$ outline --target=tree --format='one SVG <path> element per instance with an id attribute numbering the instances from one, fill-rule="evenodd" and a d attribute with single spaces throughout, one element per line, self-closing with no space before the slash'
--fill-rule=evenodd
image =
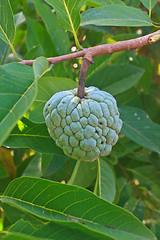
<path id="1" fill-rule="evenodd" d="M 2 239 L 31 239 L 35 240 L 46 239 L 113 239 L 117 240 L 124 239 L 136 240 L 141 239 L 152 240 L 160 237 L 160 222 L 159 218 L 160 194 L 159 182 L 160 160 L 160 131 L 159 118 L 160 114 L 159 83 L 160 67 L 159 50 L 160 30 L 157 30 L 160 10 L 160 2 L 155 0 L 112 0 L 34 0 L 28 1 L 0 0 L 0 111 L 0 172 L 1 192 L 0 225 L 1 231 L 0 235 Z M 118 107 L 123 124 L 117 144 L 113 148 L 111 154 L 91 162 L 76 160 L 65 155 L 61 148 L 57 146 L 48 132 L 43 114 L 43 109 L 46 103 L 55 93 L 76 88 L 78 97 L 83 100 L 85 87 L 94 86 L 113 95 L 118 103 Z"/>

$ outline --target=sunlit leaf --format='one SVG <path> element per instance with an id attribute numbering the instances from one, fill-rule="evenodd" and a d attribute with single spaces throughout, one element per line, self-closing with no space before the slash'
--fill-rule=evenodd
<path id="1" fill-rule="evenodd" d="M 23 118 L 13 130 L 10 134 L 9 136 L 4 143 L 5 146 L 13 147 L 14 148 L 21 148 L 28 147 L 38 152 L 42 153 L 57 154 L 62 154 L 63 156 L 63 151 L 58 147 L 57 146 L 54 141 L 50 136 L 49 134 L 45 123 L 41 124 L 32 123 L 27 119 Z"/>

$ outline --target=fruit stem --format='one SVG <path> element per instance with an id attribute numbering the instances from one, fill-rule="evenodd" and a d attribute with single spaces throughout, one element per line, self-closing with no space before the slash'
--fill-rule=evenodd
<path id="1" fill-rule="evenodd" d="M 84 99 L 85 93 L 85 82 L 87 71 L 89 67 L 91 62 L 92 62 L 92 58 L 90 54 L 85 56 L 84 55 L 83 61 L 81 67 L 79 78 L 79 82 L 77 92 L 77 96 L 82 99 L 83 97 Z"/>

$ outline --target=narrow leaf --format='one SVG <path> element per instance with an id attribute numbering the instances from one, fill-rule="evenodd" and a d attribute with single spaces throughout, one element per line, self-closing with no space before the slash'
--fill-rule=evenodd
<path id="1" fill-rule="evenodd" d="M 152 122 L 148 115 L 141 109 L 129 106 L 120 106 L 119 111 L 120 109 L 120 114 L 121 118 L 123 121 L 122 133 L 126 136 L 134 141 L 140 145 L 160 154 L 160 125 L 156 124 L 157 123 Z"/>
<path id="2" fill-rule="evenodd" d="M 1 199 L 2 203 L 7 203 L 18 208 L 41 218 L 48 220 L 68 221 L 85 225 L 86 228 L 106 236 L 106 239 L 122 240 L 135 240 L 139 239 L 144 240 L 155 240 L 155 237 L 142 223 L 131 214 L 123 209 L 104 200 L 99 198 L 91 192 L 85 189 L 42 179 L 26 177 L 16 179 L 10 183 Z"/>
<path id="3" fill-rule="evenodd" d="M 110 5 L 105 7 L 93 8 L 86 11 L 81 14 L 82 19 L 81 26 L 86 26 L 84 25 L 92 24 L 98 26 L 128 26 L 132 27 L 143 26 L 151 26 L 152 24 L 151 20 L 146 13 L 136 8 L 131 7 L 127 6 L 114 5 Z"/>
<path id="4" fill-rule="evenodd" d="M 0 118 L 0 146 L 2 143 L 7 137 L 13 128 L 16 124 L 16 123 L 23 115 L 28 109 L 31 105 L 36 95 L 36 84 L 34 80 L 32 68 L 18 63 L 13 63 L 5 65 L 4 65 L 0 67 L 0 100 L 1 104 L 0 111 L 1 111 Z"/>

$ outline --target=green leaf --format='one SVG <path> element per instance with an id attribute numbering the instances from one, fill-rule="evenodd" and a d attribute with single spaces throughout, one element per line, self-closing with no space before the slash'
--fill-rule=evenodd
<path id="1" fill-rule="evenodd" d="M 152 122 L 148 115 L 141 109 L 129 106 L 120 106 L 119 111 L 120 109 L 120 116 L 123 121 L 122 133 L 126 136 L 134 141 L 140 145 L 160 154 L 160 125 L 156 124 L 157 123 Z"/>
<path id="2" fill-rule="evenodd" d="M 139 167 L 132 169 L 128 168 L 127 170 L 131 171 L 136 179 L 139 181 L 140 185 L 141 185 L 146 188 L 149 193 L 150 197 L 156 201 L 160 203 L 160 186 L 159 188 L 160 176 L 158 170 L 157 172 L 157 167 L 153 166 L 145 165 L 146 166 Z"/>
<path id="3" fill-rule="evenodd" d="M 92 66 L 91 64 L 87 72 L 87 79 L 89 78 L 93 78 L 91 77 L 94 76 L 94 73 L 99 70 L 105 67 L 106 67 L 107 63 L 108 64 L 110 57 L 108 54 L 107 56 L 105 55 L 101 56 L 99 56 L 94 59 L 94 63 Z"/>
<path id="4" fill-rule="evenodd" d="M 30 49 L 25 55 L 23 58 L 23 60 L 29 60 L 37 58 L 44 55 L 43 49 L 41 45 L 37 45 L 39 46 L 35 46 Z"/>
<path id="5" fill-rule="evenodd" d="M 86 188 L 90 186 L 94 181 L 96 177 L 97 173 L 97 162 L 95 161 L 93 162 L 77 161 L 73 171 L 71 177 L 68 182 L 68 184 L 76 185 L 82 187 Z"/>
<path id="6" fill-rule="evenodd" d="M 32 159 L 25 170 L 22 175 L 25 176 L 41 177 L 42 175 L 41 167 L 41 163 L 42 159 L 41 154 L 36 154 Z"/>
<path id="7" fill-rule="evenodd" d="M 46 2 L 52 6 L 55 10 L 57 14 L 60 24 L 67 30 L 75 34 L 79 27 L 81 19 L 80 17 L 80 13 L 79 13 L 81 8 L 85 3 L 86 0 L 56 0 L 58 1 L 50 0 L 45 0 L 45 2 Z"/>
<path id="8" fill-rule="evenodd" d="M 157 2 L 157 0 L 140 0 L 143 5 L 144 5 L 150 12 L 156 4 Z"/>
<path id="9" fill-rule="evenodd" d="M 150 89 L 151 83 L 152 85 L 153 71 L 153 65 L 150 59 L 145 56 L 141 55 L 137 55 L 135 59 L 130 63 L 138 67 L 140 67 L 144 69 L 145 69 L 145 71 L 139 82 L 139 84 L 143 89 L 146 94 L 148 94 Z"/>
<path id="10" fill-rule="evenodd" d="M 131 27 L 146 26 L 151 26 L 152 24 L 151 20 L 146 13 L 136 8 L 131 7 L 127 6 L 114 5 L 110 5 L 105 7 L 93 8 L 86 11 L 81 14 L 82 22 L 81 21 L 81 26 L 86 26 L 84 25 L 92 24 L 98 26 L 127 26 Z"/>
<path id="11" fill-rule="evenodd" d="M 132 197 L 125 203 L 124 208 L 128 211 L 133 212 L 136 207 L 136 206 L 138 202 L 138 200 L 134 197 Z"/>
<path id="12" fill-rule="evenodd" d="M 58 147 L 56 145 L 54 141 L 50 136 L 47 129 L 46 124 L 38 124 L 30 122 L 28 119 L 23 118 L 13 130 L 7 139 L 4 143 L 5 146 L 7 146 L 15 148 L 21 148 L 28 147 L 36 151 L 41 153 L 58 154 L 63 155 L 63 151 Z"/>
<path id="13" fill-rule="evenodd" d="M 76 87 L 77 87 L 77 83 L 74 81 L 68 78 L 49 77 L 42 77 L 38 82 L 38 93 L 36 99 L 33 104 L 30 111 L 29 112 L 29 119 L 34 122 L 40 123 L 45 122 L 45 120 L 43 114 L 43 109 L 46 103 L 56 92 L 72 89 Z"/>
<path id="14" fill-rule="evenodd" d="M 34 237 L 30 238 L 30 234 L 29 236 L 25 234 L 19 233 L 7 233 L 6 236 L 5 236 L 1 239 L 8 240 L 45 240 L 43 239 L 42 239 Z"/>
<path id="15" fill-rule="evenodd" d="M 47 177 L 54 174 L 56 172 L 65 164 L 69 157 L 68 157 L 65 155 L 54 155 L 46 154 L 42 154 L 42 162 L 41 166 L 43 175 L 43 177 Z"/>
<path id="16" fill-rule="evenodd" d="M 49 33 L 56 51 L 59 55 L 62 55 L 68 53 L 70 49 L 70 44 L 69 37 L 67 33 L 60 25 L 55 14 L 52 12 L 49 6 L 40 0 L 35 0 L 37 1 L 34 1 L 35 6 L 39 14 L 44 22 L 48 32 Z"/>
<path id="17" fill-rule="evenodd" d="M 126 178 L 122 177 L 120 177 L 117 179 L 117 183 L 119 188 L 120 195 L 118 204 L 121 206 L 123 206 L 125 203 L 126 202 L 131 198 L 132 190 L 131 185 Z"/>
<path id="18" fill-rule="evenodd" d="M 20 219 L 20 220 L 15 223 L 15 224 L 10 227 L 8 231 L 10 232 L 25 233 L 31 233 L 35 230 L 32 225 L 29 221 L 25 221 L 22 219 Z"/>
<path id="19" fill-rule="evenodd" d="M 90 6 L 90 5 L 93 6 L 97 7 L 101 6 L 114 5 L 125 5 L 125 3 L 120 0 L 88 0 L 86 4 Z M 95 5 L 93 5 L 94 2 Z"/>
<path id="20" fill-rule="evenodd" d="M 6 63 L 7 62 L 8 54 L 9 56 L 10 46 L 1 39 L 0 40 L 0 65 L 2 65 Z"/>
<path id="21" fill-rule="evenodd" d="M 49 70 L 48 67 L 49 66 L 48 61 L 47 59 L 43 57 L 40 57 L 36 59 L 33 64 L 33 68 L 35 80 L 39 80 L 39 78 L 40 78 Z"/>
<path id="22" fill-rule="evenodd" d="M 126 64 L 120 65 L 122 64 L 114 64 L 100 69 L 90 76 L 86 81 L 86 86 L 95 86 L 101 89 L 102 90 L 107 91 L 113 95 L 123 92 L 128 89 L 135 85 L 141 77 L 143 75 L 144 71 L 143 69 L 130 65 Z"/>
<path id="23" fill-rule="evenodd" d="M 115 176 L 113 172 L 113 170 L 108 163 L 101 159 L 98 162 L 98 173 L 96 185 L 97 189 L 97 194 L 102 198 L 108 201 L 109 202 L 113 202 L 114 199 L 116 194 L 116 187 Z"/>
<path id="24" fill-rule="evenodd" d="M 77 49 L 81 49 L 76 33 L 80 25 L 81 19 L 80 14 L 80 10 L 84 4 L 85 4 L 86 0 L 56 0 L 58 1 L 52 0 L 45 0 L 45 2 L 46 2 L 52 6 L 55 10 L 57 14 L 60 24 L 67 30 L 73 33 L 77 47 L 79 48 Z"/>
<path id="25" fill-rule="evenodd" d="M 72 224 L 83 227 L 104 235 L 107 239 L 122 240 L 135 240 L 139 239 L 144 240 L 155 240 L 155 237 L 141 222 L 128 212 L 123 209 L 104 200 L 99 198 L 91 192 L 85 189 L 42 179 L 26 177 L 16 179 L 10 183 L 1 199 L 2 203 L 7 203 L 20 209 L 46 220 L 57 220 L 61 224 L 67 224 L 73 227 Z"/>
<path id="26" fill-rule="evenodd" d="M 111 238 L 109 238 L 95 231 L 91 231 L 81 224 L 81 225 L 75 222 L 60 222 L 56 221 L 41 225 L 41 226 L 36 228 L 36 229 L 27 221 L 25 221 L 21 219 L 21 220 L 17 221 L 14 225 L 10 227 L 6 236 L 7 237 L 1 238 L 4 239 L 13 239 L 17 240 L 16 236 L 18 236 L 18 240 L 22 240 L 26 239 L 33 240 L 47 240 L 52 239 L 57 240 L 61 239 L 62 240 L 75 240 L 73 239 L 79 240 L 83 239 L 92 240 L 111 240 Z"/>
<path id="27" fill-rule="evenodd" d="M 114 146 L 114 150 L 116 151 L 117 158 L 124 157 L 124 156 L 130 154 L 128 153 L 132 153 L 133 155 L 133 151 L 139 149 L 140 147 L 139 145 L 126 137 L 121 138 L 119 139 L 117 144 Z"/>
<path id="28" fill-rule="evenodd" d="M 5 215 L 7 219 L 8 221 L 9 219 L 10 224 L 14 224 L 23 217 L 23 220 L 27 220 L 31 222 L 31 223 L 35 225 L 34 226 L 38 225 L 42 223 L 42 220 L 40 220 L 34 216 L 30 214 L 28 214 L 28 213 L 18 209 L 18 208 L 13 207 L 7 204 L 1 202 L 0 204 L 2 208 L 5 213 Z"/>
<path id="29" fill-rule="evenodd" d="M 53 44 L 51 38 L 48 33 L 46 29 L 39 23 L 27 17 L 26 19 L 27 21 L 27 25 L 28 29 L 27 33 L 27 37 L 26 41 L 28 50 L 31 50 L 33 47 L 38 46 L 38 45 L 43 47 L 44 55 L 46 57 L 52 57 L 57 55 Z"/>
<path id="30" fill-rule="evenodd" d="M 10 45 L 12 45 L 13 40 L 14 42 L 15 32 L 15 28 L 13 15 L 11 7 L 9 0 L 0 0 L 0 38 L 5 42 Z"/>
<path id="31" fill-rule="evenodd" d="M 132 197 L 125 203 L 124 207 L 126 210 L 131 212 L 142 221 L 143 221 L 144 217 L 145 211 L 144 205 L 140 202 L 141 201 L 135 198 L 136 197 Z"/>
<path id="32" fill-rule="evenodd" d="M 5 65 L 4 65 L 0 67 L 0 99 L 1 105 L 0 110 L 1 108 L 0 121 L 0 146 L 2 143 L 7 137 L 13 128 L 16 124 L 16 123 L 23 115 L 28 109 L 31 105 L 35 98 L 36 94 L 36 82 L 34 81 L 33 72 L 32 68 L 18 63 L 13 63 Z"/>

